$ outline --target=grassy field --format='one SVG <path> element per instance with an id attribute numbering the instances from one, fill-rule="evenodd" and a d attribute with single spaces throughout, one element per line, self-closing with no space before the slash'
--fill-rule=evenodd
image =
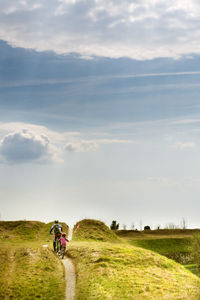
<path id="1" fill-rule="evenodd" d="M 174 261 L 159 254 L 170 254 L 190 251 L 190 245 L 191 233 L 186 232 L 154 233 L 120 231 L 116 233 L 112 231 L 101 221 L 88 219 L 78 222 L 74 227 L 73 241 L 69 243 L 67 253 L 75 262 L 77 278 L 76 300 L 99 300 L 167 299 L 200 300 L 200 279 L 182 266 Z M 65 287 L 64 269 L 61 262 L 52 250 L 52 238 L 49 234 L 49 229 L 53 223 L 46 224 L 41 222 L 15 221 L 17 222 L 0 222 L 0 241 L 1 245 L 0 254 L 0 299 L 60 299 L 64 299 Z M 190 262 L 187 267 L 195 273 L 196 266 Z M 68 226 L 63 223 L 64 231 L 68 232 Z M 49 247 L 43 247 L 44 243 Z"/>
<path id="2" fill-rule="evenodd" d="M 49 230 L 52 224 L 53 223 L 45 224 L 41 222 L 15 221 L 17 222 L 0 222 L 0 241 L 1 245 L 0 254 L 0 299 L 53 299 L 64 299 L 65 286 L 64 273 L 64 268 L 60 261 L 54 254 L 52 250 L 52 239 L 49 235 Z M 64 224 L 63 224 L 65 231 L 68 231 L 68 227 Z M 46 248 L 42 247 L 45 244 L 49 246 Z"/>
<path id="3" fill-rule="evenodd" d="M 129 244 L 151 250 L 174 260 L 182 264 L 193 264 L 193 258 L 191 254 L 191 250 L 192 240 L 194 234 L 200 233 L 200 230 L 184 229 L 185 230 L 177 229 L 172 230 L 166 229 L 161 230 L 143 231 L 142 232 L 130 230 L 125 231 L 123 230 L 116 232 L 118 236 L 129 243 Z"/>

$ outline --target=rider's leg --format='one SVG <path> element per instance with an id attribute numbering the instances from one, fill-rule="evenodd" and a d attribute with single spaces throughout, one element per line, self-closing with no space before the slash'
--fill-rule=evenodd
<path id="1" fill-rule="evenodd" d="M 53 245 L 54 251 L 55 253 L 56 251 L 56 237 L 54 237 Z"/>

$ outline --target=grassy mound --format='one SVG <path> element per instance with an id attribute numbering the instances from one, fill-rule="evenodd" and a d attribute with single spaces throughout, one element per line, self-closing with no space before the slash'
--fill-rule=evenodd
<path id="1" fill-rule="evenodd" d="M 74 259 L 78 276 L 77 281 L 77 299 L 86 300 L 102 299 L 106 300 L 111 299 L 119 300 L 146 299 L 195 299 L 200 299 L 200 279 L 194 275 L 183 267 L 175 262 L 165 257 L 145 249 L 123 244 L 117 244 L 92 242 L 72 242 L 69 249 L 69 253 Z"/>
<path id="2" fill-rule="evenodd" d="M 84 219 L 76 224 L 74 227 L 73 240 L 79 241 L 84 240 L 91 240 L 107 242 L 107 241 L 114 242 L 119 242 L 120 240 L 115 233 L 110 230 L 104 223 L 98 220 L 88 219 Z M 76 227 L 79 225 L 79 228 Z"/>
<path id="3" fill-rule="evenodd" d="M 52 226 L 53 224 L 54 226 L 54 222 L 50 222 L 50 223 L 45 224 L 44 228 L 44 232 L 48 234 L 46 235 L 49 236 L 49 232 Z M 62 231 L 65 232 L 68 236 L 69 227 L 66 223 L 62 222 L 59 223 L 62 225 Z"/>
<path id="4" fill-rule="evenodd" d="M 0 236 L 5 238 L 12 239 L 20 238 L 25 239 L 33 239 L 37 238 L 39 234 L 43 229 L 45 225 L 44 223 L 37 221 L 0 221 Z"/>
<path id="5" fill-rule="evenodd" d="M 0 221 L 0 239 L 5 239 L 10 240 L 14 239 L 15 240 L 17 239 L 28 240 L 43 239 L 48 241 L 49 237 L 49 232 L 51 227 L 54 223 L 55 222 L 51 222 L 47 224 L 37 221 Z M 68 234 L 68 225 L 64 223 L 61 223 L 64 231 Z"/>

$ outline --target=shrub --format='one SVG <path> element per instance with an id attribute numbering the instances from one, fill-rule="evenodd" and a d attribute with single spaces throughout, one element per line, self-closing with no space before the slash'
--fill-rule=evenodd
<path id="1" fill-rule="evenodd" d="M 150 225 L 149 227 L 148 225 L 144 227 L 144 230 L 151 230 Z"/>
<path id="2" fill-rule="evenodd" d="M 116 222 L 118 221 L 113 220 L 111 225 L 110 228 L 112 230 L 118 230 L 119 228 L 119 223 Z"/>

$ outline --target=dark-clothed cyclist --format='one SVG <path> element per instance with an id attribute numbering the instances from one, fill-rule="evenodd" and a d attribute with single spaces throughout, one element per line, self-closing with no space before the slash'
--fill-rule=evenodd
<path id="1" fill-rule="evenodd" d="M 53 246 L 55 252 L 56 250 L 56 240 L 59 240 L 61 236 L 62 232 L 62 226 L 63 225 L 59 224 L 58 220 L 55 220 L 54 224 L 51 228 L 50 230 L 50 234 L 52 234 L 52 230 L 54 233 L 54 237 Z"/>

